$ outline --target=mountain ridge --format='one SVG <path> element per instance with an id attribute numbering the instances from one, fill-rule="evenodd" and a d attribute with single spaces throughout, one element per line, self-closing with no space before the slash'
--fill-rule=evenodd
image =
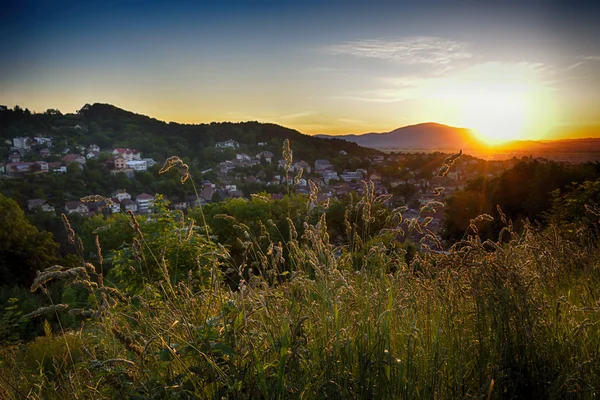
<path id="1" fill-rule="evenodd" d="M 341 139 L 356 143 L 362 146 L 380 149 L 402 148 L 409 149 L 434 149 L 455 148 L 472 149 L 485 147 L 485 144 L 475 137 L 475 136 L 469 129 L 454 127 L 434 122 L 428 122 L 401 127 L 388 132 L 378 133 L 374 132 L 359 134 L 337 135 L 314 135 L 318 137 L 330 139 Z"/>

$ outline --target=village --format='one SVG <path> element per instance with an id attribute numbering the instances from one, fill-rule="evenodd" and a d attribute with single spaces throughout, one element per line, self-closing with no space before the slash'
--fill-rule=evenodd
<path id="1" fill-rule="evenodd" d="M 197 195 L 189 195 L 184 198 L 167 197 L 172 208 L 182 210 L 229 198 L 248 198 L 251 193 L 242 191 L 240 186 L 255 188 L 257 193 L 265 191 L 274 199 L 281 199 L 286 193 L 307 194 L 316 192 L 317 202 L 325 202 L 334 198 L 341 199 L 354 192 L 362 196 L 365 190 L 365 182 L 371 182 L 374 195 L 394 194 L 385 204 L 391 207 L 402 205 L 406 206 L 405 218 L 423 217 L 419 208 L 432 201 L 442 202 L 477 176 L 491 177 L 514 165 L 519 160 L 497 161 L 486 161 L 471 157 L 460 157 L 445 175 L 438 176 L 440 161 L 444 155 L 419 153 L 380 154 L 368 158 L 350 157 L 350 164 L 360 164 L 366 167 L 340 170 L 328 159 L 319 159 L 309 162 L 302 160 L 287 161 L 264 149 L 271 145 L 266 142 L 257 142 L 255 148 L 261 149 L 255 154 L 241 151 L 237 141 L 231 139 L 214 144 L 215 151 L 234 150 L 235 157 L 202 171 L 203 175 L 211 175 L 212 180 L 203 179 L 199 182 Z M 130 179 L 134 179 L 137 173 L 150 171 L 162 161 L 144 157 L 139 150 L 127 148 L 100 149 L 97 145 L 77 146 L 57 154 L 53 153 L 52 138 L 45 136 L 17 137 L 5 142 L 10 148 L 10 154 L 6 163 L 0 163 L 0 177 L 7 179 L 18 179 L 28 174 L 65 174 L 70 169 L 84 169 L 89 160 L 102 158 L 106 174 L 123 174 Z M 33 198 L 27 200 L 27 210 L 90 216 L 98 214 L 129 212 L 140 214 L 152 214 L 155 193 L 129 193 L 124 189 L 117 189 L 109 193 L 88 193 L 102 198 L 74 199 L 63 204 L 55 204 L 47 198 Z M 429 226 L 434 233 L 440 229 L 444 210 L 439 209 L 429 215 L 432 219 Z M 59 157 L 60 161 L 45 161 L 52 156 Z M 340 151 L 340 158 L 349 157 L 344 151 Z M 419 168 L 410 167 L 419 164 Z"/>

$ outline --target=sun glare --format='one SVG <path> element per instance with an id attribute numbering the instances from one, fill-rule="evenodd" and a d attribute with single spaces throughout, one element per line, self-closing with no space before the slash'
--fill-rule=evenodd
<path id="1" fill-rule="evenodd" d="M 428 89 L 434 98 L 453 112 L 453 122 L 458 125 L 472 129 L 477 138 L 490 145 L 500 144 L 507 141 L 537 139 L 542 138 L 554 121 L 556 116 L 554 110 L 551 91 L 540 80 L 535 66 L 524 64 L 506 65 L 495 62 L 474 67 L 448 78 L 441 79 Z"/>

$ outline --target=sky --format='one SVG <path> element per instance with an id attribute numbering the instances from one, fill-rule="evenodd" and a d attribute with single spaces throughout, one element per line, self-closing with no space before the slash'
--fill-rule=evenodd
<path id="1" fill-rule="evenodd" d="M 600 5 L 594 2 L 549 0 L 495 1 L 312 1 L 214 1 L 208 2 L 100 1 L 0 1 L 0 105 L 26 107 L 38 113 L 54 107 L 64 112 L 74 112 L 87 103 L 106 103 L 163 120 L 187 123 L 204 123 L 214 121 L 256 121 L 277 123 L 309 134 L 335 134 L 383 132 L 411 124 L 434 122 L 475 129 L 492 141 L 508 138 L 533 139 L 600 135 Z"/>

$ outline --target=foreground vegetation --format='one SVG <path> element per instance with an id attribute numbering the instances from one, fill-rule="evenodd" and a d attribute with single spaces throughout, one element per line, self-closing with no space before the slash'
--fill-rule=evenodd
<path id="1" fill-rule="evenodd" d="M 258 214 L 242 223 L 244 207 L 231 203 L 227 212 L 236 216 L 214 214 L 190 216 L 160 207 L 151 219 L 128 216 L 128 222 L 117 227 L 127 245 L 103 255 L 102 243 L 110 238 L 110 227 L 97 230 L 97 245 L 90 251 L 65 218 L 69 242 L 78 249 L 79 258 L 68 265 L 49 268 L 37 275 L 30 290 L 47 297 L 43 307 L 26 313 L 16 298 L 3 312 L 3 346 L 0 351 L 0 385 L 4 398 L 140 398 L 525 398 L 596 398 L 600 390 L 600 254 L 598 247 L 599 210 L 593 206 L 599 192 L 597 183 L 586 183 L 554 204 L 563 211 L 544 229 L 526 225 L 518 233 L 499 207 L 496 220 L 504 226 L 496 240 L 481 240 L 478 234 L 494 218 L 488 214 L 473 218 L 463 239 L 446 252 L 437 251 L 439 244 L 427 231 L 427 218 L 403 221 L 401 208 L 385 213 L 380 205 L 387 197 L 375 197 L 367 184 L 364 198 L 344 204 L 342 240 L 331 238 L 328 226 L 328 205 L 316 205 L 316 187 L 308 198 L 276 203 L 266 197 L 255 195 L 247 209 Z M 32 321 L 43 327 L 44 335 L 26 344 L 9 335 Z M 424 250 L 407 258 L 407 247 L 398 240 L 413 230 L 422 231 Z M 221 218 L 230 228 L 213 233 L 206 221 Z M 274 209 L 287 214 L 285 225 L 268 219 Z M 103 268 L 109 261 L 112 269 L 104 275 Z M 181 160 L 172 164 L 181 169 Z M 421 211 L 428 212 L 435 202 Z"/>

